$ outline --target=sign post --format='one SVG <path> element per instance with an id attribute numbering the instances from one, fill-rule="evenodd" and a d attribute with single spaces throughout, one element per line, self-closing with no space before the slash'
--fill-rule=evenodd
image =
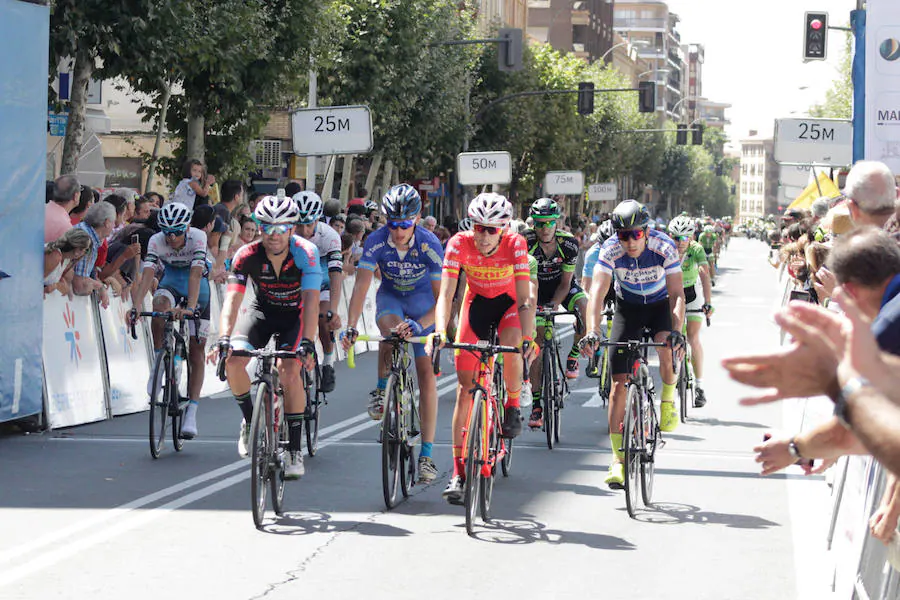
<path id="1" fill-rule="evenodd" d="M 296 110 L 291 115 L 291 122 L 294 154 L 301 156 L 360 154 L 372 152 L 373 140 L 371 115 L 368 106 L 338 106 L 332 107 Z"/>
<path id="2" fill-rule="evenodd" d="M 803 118 L 790 118 L 775 120 L 775 131 L 774 160 L 780 164 L 802 164 L 816 166 L 843 166 L 852 164 L 852 142 L 853 138 L 852 127 L 850 120 Z"/>

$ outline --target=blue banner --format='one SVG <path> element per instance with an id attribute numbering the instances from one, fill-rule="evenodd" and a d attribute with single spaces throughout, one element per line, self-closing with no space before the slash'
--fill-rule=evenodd
<path id="1" fill-rule="evenodd" d="M 41 352 L 42 332 L 43 230 L 46 170 L 47 92 L 49 49 L 49 7 L 16 0 L 0 0 L 0 56 L 16 58 L 0 61 L 0 77 L 4 91 L 0 96 L 0 139 L 8 141 L 0 146 L 0 239 L 0 316 L 0 422 L 41 413 L 43 392 Z"/>

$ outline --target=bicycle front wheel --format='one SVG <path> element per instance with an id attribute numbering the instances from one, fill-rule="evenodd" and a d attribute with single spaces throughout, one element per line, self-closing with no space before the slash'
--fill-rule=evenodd
<path id="1" fill-rule="evenodd" d="M 159 352 L 156 357 L 152 373 L 153 388 L 151 392 L 149 410 L 149 439 L 151 456 L 155 459 L 159 458 L 164 443 L 168 418 L 168 406 L 171 393 L 171 373 L 172 367 L 168 352 Z"/>
<path id="2" fill-rule="evenodd" d="M 272 390 L 267 382 L 263 381 L 259 384 L 253 411 L 250 434 L 251 452 L 251 503 L 253 520 L 255 525 L 258 529 L 262 528 L 266 504 L 266 485 L 269 474 L 270 450 L 273 444 L 272 435 L 272 416 L 270 412 Z"/>
<path id="3" fill-rule="evenodd" d="M 273 510 L 277 516 L 283 516 L 285 482 L 284 471 L 285 460 L 289 450 L 289 429 L 283 407 L 283 398 L 277 397 L 275 404 L 275 413 L 273 419 L 273 457 L 269 479 Z"/>
<path id="4" fill-rule="evenodd" d="M 390 509 L 397 506 L 402 466 L 401 455 L 399 412 L 398 404 L 399 396 L 398 384 L 396 376 L 392 374 L 389 378 L 387 385 L 384 411 L 382 421 L 382 434 L 381 438 L 382 452 L 382 472 L 383 496 L 386 507 Z"/>
<path id="5" fill-rule="evenodd" d="M 183 451 L 184 439 L 181 435 L 184 415 L 188 405 L 189 397 L 190 364 L 187 347 L 184 342 L 178 341 L 176 337 L 175 355 L 180 358 L 180 369 L 175 374 L 176 379 L 174 388 L 175 392 L 173 396 L 175 402 L 170 403 L 172 434 L 173 446 L 177 452 Z"/>
<path id="6" fill-rule="evenodd" d="M 316 364 L 315 373 L 315 393 L 311 385 L 306 385 L 307 405 L 305 421 L 305 434 L 308 453 L 310 457 L 315 456 L 318 449 L 319 428 L 321 403 L 320 400 L 320 381 L 319 366 Z M 304 377 L 309 377 L 308 372 Z"/>
<path id="7" fill-rule="evenodd" d="M 475 519 L 479 501 L 481 478 L 481 467 L 487 458 L 483 451 L 483 411 L 485 399 L 482 390 L 475 390 L 466 436 L 465 474 L 466 478 L 465 485 L 464 502 L 466 514 L 466 531 L 470 536 L 474 535 Z"/>
<path id="8" fill-rule="evenodd" d="M 680 419 L 683 424 L 687 419 L 688 401 L 688 396 L 689 392 L 688 387 L 688 371 L 689 365 L 686 356 L 681 361 L 677 383 L 677 392 L 680 403 Z"/>
<path id="9" fill-rule="evenodd" d="M 555 407 L 556 403 L 555 398 L 556 388 L 555 377 L 556 375 L 552 349 L 549 344 L 545 348 L 542 355 L 542 370 L 541 374 L 542 378 L 543 423 L 548 449 L 552 450 L 554 445 L 554 431 Z"/>
<path id="10" fill-rule="evenodd" d="M 404 383 L 397 396 L 401 400 L 398 404 L 398 415 L 397 420 L 399 424 L 400 458 L 400 474 L 401 491 L 404 498 L 408 498 L 410 490 L 415 481 L 417 467 L 414 449 L 415 441 L 418 437 L 420 428 L 417 409 L 415 405 L 416 397 L 414 385 L 414 378 L 409 376 L 408 370 L 404 377 Z"/>
<path id="11" fill-rule="evenodd" d="M 649 507 L 652 503 L 653 486 L 655 471 L 655 454 L 660 436 L 659 424 L 653 398 L 649 395 L 641 410 L 641 416 L 643 425 L 642 430 L 645 434 L 644 447 L 645 449 L 641 456 L 641 482 L 642 498 L 645 505 Z"/>
<path id="12" fill-rule="evenodd" d="M 642 427 L 640 410 L 641 394 L 638 386 L 631 384 L 628 389 L 623 431 L 624 461 L 625 489 L 626 505 L 629 516 L 634 517 L 639 499 L 638 481 L 643 443 Z"/>
<path id="13" fill-rule="evenodd" d="M 488 438 L 487 454 L 486 458 L 489 465 L 489 472 L 485 475 L 485 469 L 481 469 L 481 474 L 482 480 L 480 485 L 479 502 L 480 513 L 484 522 L 490 522 L 490 509 L 495 476 L 496 474 L 496 457 L 499 455 L 501 440 L 499 433 L 501 427 L 501 423 L 495 410 L 497 405 L 489 406 L 488 414 Z"/>

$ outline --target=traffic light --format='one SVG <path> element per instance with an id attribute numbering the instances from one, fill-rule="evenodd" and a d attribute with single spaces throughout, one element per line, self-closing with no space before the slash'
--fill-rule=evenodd
<path id="1" fill-rule="evenodd" d="M 594 92 L 595 86 L 593 82 L 580 82 L 578 87 L 577 110 L 580 115 L 591 115 L 594 111 Z"/>
<path id="2" fill-rule="evenodd" d="M 497 36 L 502 40 L 499 44 L 498 53 L 498 69 L 503 72 L 516 71 L 523 69 L 523 36 L 522 29 L 518 28 L 500 28 Z"/>
<path id="3" fill-rule="evenodd" d="M 817 60 L 825 60 L 827 51 L 827 32 L 828 14 L 825 12 L 805 12 L 805 21 L 803 55 L 804 61 Z"/>
<path id="4" fill-rule="evenodd" d="M 692 145 L 703 145 L 703 135 L 704 125 L 701 123 L 697 123 L 692 131 Z"/>
<path id="5" fill-rule="evenodd" d="M 656 83 L 649 81 L 639 82 L 639 113 L 651 113 L 655 112 L 656 106 Z"/>
<path id="6" fill-rule="evenodd" d="M 677 124 L 676 143 L 678 145 L 687 145 L 687 124 Z"/>

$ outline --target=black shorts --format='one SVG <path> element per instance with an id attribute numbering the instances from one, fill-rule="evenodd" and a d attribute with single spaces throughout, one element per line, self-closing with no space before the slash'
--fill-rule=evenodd
<path id="1" fill-rule="evenodd" d="M 672 314 L 669 299 L 652 304 L 640 305 L 617 302 L 610 339 L 609 342 L 621 342 L 641 339 L 642 330 L 646 327 L 651 331 L 651 337 L 660 332 L 668 332 L 672 330 Z M 611 366 L 613 375 L 630 373 L 635 359 L 625 349 L 617 348 L 612 356 Z"/>
<path id="2" fill-rule="evenodd" d="M 561 305 L 568 311 L 574 311 L 576 301 L 582 298 L 587 298 L 587 296 L 582 288 L 573 276 L 569 290 Z M 549 304 L 555 294 L 559 284 L 557 281 L 556 285 L 552 285 L 539 286 L 538 297 L 538 306 L 545 306 Z"/>
<path id="3" fill-rule="evenodd" d="M 278 349 L 285 349 L 298 350 L 302 337 L 302 312 L 297 311 L 271 312 L 267 314 L 257 309 L 250 309 L 239 317 L 231 337 L 232 346 L 237 349 L 248 350 L 264 348 L 274 334 L 279 334 Z"/>

